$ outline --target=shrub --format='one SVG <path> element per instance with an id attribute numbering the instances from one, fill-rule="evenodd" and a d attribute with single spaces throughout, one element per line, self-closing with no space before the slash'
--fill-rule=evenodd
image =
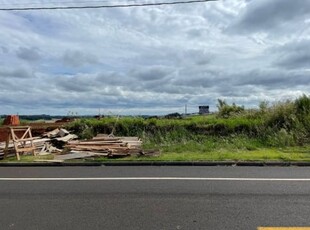
<path id="1" fill-rule="evenodd" d="M 304 94 L 304 95 L 295 100 L 296 114 L 297 112 L 298 117 L 302 118 L 307 117 L 310 113 L 310 98 L 308 97 Z"/>
<path id="2" fill-rule="evenodd" d="M 293 103 L 289 101 L 287 101 L 283 103 L 278 103 L 274 105 L 270 108 L 268 110 L 264 116 L 265 124 L 266 126 L 271 127 L 276 130 L 284 129 L 291 130 L 294 126 L 295 121 L 296 123 L 295 107 Z"/>
<path id="3" fill-rule="evenodd" d="M 227 104 L 225 101 L 225 100 L 218 99 L 218 104 L 217 106 L 219 111 L 218 112 L 218 116 L 224 118 L 228 118 L 234 115 L 237 115 L 245 111 L 244 106 L 239 106 L 234 103 L 231 105 Z"/>

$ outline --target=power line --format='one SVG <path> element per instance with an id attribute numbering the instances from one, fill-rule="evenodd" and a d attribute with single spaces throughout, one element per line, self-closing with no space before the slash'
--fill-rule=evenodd
<path id="1" fill-rule="evenodd" d="M 30 7 L 10 8 L 0 8 L 0 11 L 18 11 L 39 10 L 61 10 L 82 9 L 88 9 L 109 8 L 119 8 L 140 7 L 154 6 L 167 5 L 172 5 L 185 4 L 200 3 L 214 1 L 218 1 L 216 0 L 190 0 L 188 1 L 180 1 L 168 2 L 148 3 L 144 3 L 124 4 L 107 5 L 103 5 L 89 6 L 91 5 L 85 6 L 63 6 L 43 7 Z"/>
<path id="2" fill-rule="evenodd" d="M 67 1 L 55 2 L 50 1 L 47 3 L 48 5 L 65 4 L 84 4 L 96 4 L 101 3 L 112 2 L 109 0 L 94 0 L 86 1 L 82 0 L 84 1 Z M 22 3 L 1 3 L 2 6 L 17 6 L 38 5 L 42 5 L 45 3 L 39 2 L 26 2 Z M 137 1 L 135 0 L 126 0 L 129 1 Z"/>

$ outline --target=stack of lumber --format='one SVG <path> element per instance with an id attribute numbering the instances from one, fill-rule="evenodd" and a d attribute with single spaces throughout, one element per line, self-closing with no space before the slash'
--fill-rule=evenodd
<path id="1" fill-rule="evenodd" d="M 138 137 L 118 137 L 110 136 L 103 134 L 98 134 L 97 136 L 89 140 L 69 141 L 67 145 L 65 146 L 75 153 L 86 152 L 96 154 L 101 156 L 114 157 L 122 157 L 134 155 L 139 155 L 142 151 L 141 147 L 142 143 Z"/>
<path id="2" fill-rule="evenodd" d="M 70 134 L 67 130 L 63 129 L 55 129 L 55 130 L 48 132 L 45 133 L 41 136 L 31 138 L 33 139 L 32 141 L 35 147 L 35 152 L 39 154 L 40 155 L 45 155 L 54 153 L 58 154 L 63 151 L 61 147 L 65 145 L 67 142 L 72 140 L 77 139 L 77 136 L 73 134 Z M 7 156 L 14 156 L 15 154 L 14 144 L 12 140 L 10 140 L 9 143 L 8 148 L 8 152 Z M 0 159 L 3 158 L 6 144 L 6 142 L 0 142 Z M 24 143 L 25 146 L 30 146 L 31 142 L 27 140 Z"/>

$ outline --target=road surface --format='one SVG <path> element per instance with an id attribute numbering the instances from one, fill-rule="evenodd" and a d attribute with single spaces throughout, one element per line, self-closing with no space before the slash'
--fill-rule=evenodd
<path id="1" fill-rule="evenodd" d="M 270 226 L 301 227 L 310 226 L 310 167 L 184 167 L 180 166 L 170 167 L 166 166 L 158 167 L 144 166 L 132 167 L 112 167 L 102 166 L 95 167 L 0 167 L 0 208 L 1 212 L 0 229 L 21 229 L 25 230 L 46 229 L 163 229 L 178 229 L 247 230 Z"/>

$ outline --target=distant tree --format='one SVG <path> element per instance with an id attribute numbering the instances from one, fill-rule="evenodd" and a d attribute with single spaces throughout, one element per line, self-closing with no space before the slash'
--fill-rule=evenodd
<path id="1" fill-rule="evenodd" d="M 164 116 L 166 117 L 164 118 L 171 119 L 178 118 L 182 118 L 181 114 L 177 113 L 172 113 Z"/>

